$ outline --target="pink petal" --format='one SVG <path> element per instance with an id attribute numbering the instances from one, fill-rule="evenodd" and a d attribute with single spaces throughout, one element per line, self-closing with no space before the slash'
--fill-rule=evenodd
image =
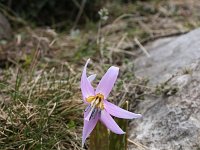
<path id="1" fill-rule="evenodd" d="M 83 148 L 86 139 L 90 134 L 96 125 L 98 120 L 99 120 L 99 116 L 98 115 L 94 118 L 90 119 L 90 121 L 87 121 L 84 119 L 83 133 L 82 136 L 82 146 Z M 84 113 L 84 118 L 87 116 L 89 112 L 89 111 L 85 112 Z"/>
<path id="2" fill-rule="evenodd" d="M 104 110 L 102 110 L 101 113 L 100 120 L 108 129 L 117 134 L 124 134 L 125 132 L 121 129 L 110 115 Z"/>
<path id="3" fill-rule="evenodd" d="M 119 72 L 119 68 L 117 67 L 111 66 L 113 67 L 110 67 L 102 78 L 98 85 L 96 89 L 96 93 L 95 91 L 96 94 L 100 93 L 103 94 L 105 99 L 107 98 L 109 94 L 112 89 L 117 78 Z"/>
<path id="4" fill-rule="evenodd" d="M 129 119 L 137 118 L 141 118 L 143 116 L 140 114 L 136 114 L 123 109 L 111 103 L 106 100 L 104 100 L 104 106 L 107 112 L 113 116 L 120 118 Z"/>
<path id="5" fill-rule="evenodd" d="M 90 60 L 91 59 L 88 59 L 84 67 L 83 72 L 81 78 L 81 90 L 82 92 L 84 102 L 86 100 L 84 99 L 90 96 L 93 96 L 94 94 L 94 89 L 91 84 L 87 77 L 86 73 L 86 69 L 88 64 Z"/>
<path id="6" fill-rule="evenodd" d="M 94 81 L 93 80 L 96 78 L 96 74 L 93 74 L 89 76 L 88 79 L 90 82 L 90 83 Z"/>

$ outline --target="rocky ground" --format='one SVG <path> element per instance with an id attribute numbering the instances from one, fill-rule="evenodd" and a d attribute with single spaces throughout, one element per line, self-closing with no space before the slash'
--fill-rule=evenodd
<path id="1" fill-rule="evenodd" d="M 147 46 L 149 51 L 150 57 L 142 56 L 135 60 L 136 68 L 136 75 L 148 77 L 150 80 L 150 86 L 156 85 L 160 83 L 165 83 L 166 93 L 159 97 L 146 96 L 145 101 L 140 103 L 138 108 L 144 116 L 142 120 L 136 120 L 131 124 L 132 128 L 130 132 L 130 138 L 141 143 L 149 149 L 156 150 L 164 150 L 168 149 L 179 150 L 184 150 L 199 149 L 200 147 L 199 140 L 200 142 L 200 123 L 199 119 L 200 113 L 200 63 L 200 29 L 196 29 L 184 35 L 155 41 Z M 173 88 L 177 88 L 177 92 L 173 93 Z M 133 150 L 133 147 L 129 148 Z"/>

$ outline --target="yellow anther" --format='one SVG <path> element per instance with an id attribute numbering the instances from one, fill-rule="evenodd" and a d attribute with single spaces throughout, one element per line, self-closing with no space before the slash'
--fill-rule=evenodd
<path id="1" fill-rule="evenodd" d="M 97 95 L 96 93 L 96 97 L 97 97 L 101 100 L 105 99 L 104 98 L 103 94 L 98 93 Z"/>
<path id="2" fill-rule="evenodd" d="M 91 105 L 95 105 L 95 107 L 99 107 L 100 109 L 104 109 L 103 100 L 104 100 L 104 96 L 101 94 L 99 93 L 94 96 L 90 96 L 85 100 L 88 102 L 93 104 Z"/>
<path id="3" fill-rule="evenodd" d="M 85 100 L 90 103 L 97 97 L 95 96 L 90 96 Z"/>

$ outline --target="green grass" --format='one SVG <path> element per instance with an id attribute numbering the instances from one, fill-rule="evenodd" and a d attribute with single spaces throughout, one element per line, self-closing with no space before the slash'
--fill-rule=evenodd
<path id="1" fill-rule="evenodd" d="M 27 79 L 31 78 L 25 73 L 18 73 L 17 69 L 11 69 L 9 70 L 5 70 L 1 76 L 6 76 L 10 74 L 9 79 L 7 76 L 7 82 L 0 80 L 1 92 L 1 105 L 0 118 L 1 122 L 0 133 L 0 149 L 60 149 L 58 148 L 64 149 L 80 147 L 81 133 L 80 129 L 82 125 L 82 103 L 78 95 L 80 95 L 78 83 L 78 79 L 79 75 L 72 75 L 67 72 L 67 70 L 62 72 L 48 71 L 43 70 L 41 73 L 35 74 L 31 77 L 32 81 Z"/>

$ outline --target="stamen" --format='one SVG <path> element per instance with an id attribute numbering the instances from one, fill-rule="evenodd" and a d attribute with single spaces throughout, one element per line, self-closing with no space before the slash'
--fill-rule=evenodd
<path id="1" fill-rule="evenodd" d="M 93 105 L 89 113 L 85 119 L 87 121 L 91 120 L 90 119 L 90 117 L 92 113 L 95 108 L 95 105 Z"/>
<path id="2" fill-rule="evenodd" d="M 95 96 L 91 96 L 86 99 L 90 104 L 85 110 L 86 113 L 89 109 L 89 112 L 85 119 L 85 120 L 90 121 L 92 117 L 93 120 L 97 115 L 99 115 L 101 111 L 102 110 L 104 109 L 104 105 L 103 103 L 104 97 L 103 95 L 99 93 L 100 94 L 98 94 Z"/>
<path id="3" fill-rule="evenodd" d="M 95 99 L 95 96 L 88 96 L 90 97 L 86 98 L 86 101 L 90 103 Z"/>
<path id="4" fill-rule="evenodd" d="M 89 119 L 89 121 L 92 117 L 94 119 L 96 115 L 97 109 L 99 108 L 95 108 L 92 113 Z"/>
<path id="5" fill-rule="evenodd" d="M 91 105 L 89 105 L 85 108 L 84 112 L 87 112 L 91 107 Z"/>

